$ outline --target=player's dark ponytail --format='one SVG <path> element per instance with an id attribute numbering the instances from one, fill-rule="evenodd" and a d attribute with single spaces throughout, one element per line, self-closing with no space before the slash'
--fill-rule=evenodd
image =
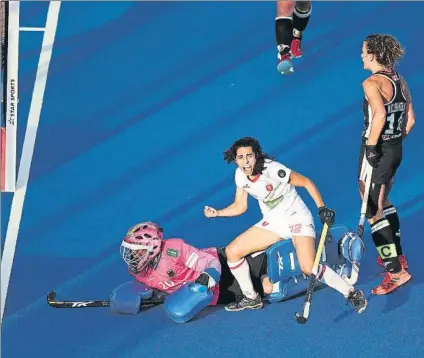
<path id="1" fill-rule="evenodd" d="M 228 163 L 234 162 L 236 157 L 237 149 L 244 147 L 251 147 L 253 152 L 255 155 L 256 161 L 255 166 L 252 173 L 254 175 L 261 174 L 265 168 L 265 159 L 275 160 L 274 158 L 263 152 L 259 141 L 252 137 L 246 137 L 239 139 L 232 144 L 223 154 L 224 156 L 224 160 Z"/>

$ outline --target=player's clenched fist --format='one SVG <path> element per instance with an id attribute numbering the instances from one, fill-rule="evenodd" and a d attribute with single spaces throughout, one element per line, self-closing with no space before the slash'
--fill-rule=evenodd
<path id="1" fill-rule="evenodd" d="M 205 206 L 204 211 L 204 215 L 208 218 L 213 218 L 218 216 L 218 211 L 215 209 L 211 207 L 207 206 Z"/>

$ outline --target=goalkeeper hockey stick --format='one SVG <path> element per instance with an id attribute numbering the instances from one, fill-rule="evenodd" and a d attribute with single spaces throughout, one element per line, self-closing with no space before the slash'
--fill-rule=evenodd
<path id="1" fill-rule="evenodd" d="M 83 308 L 102 307 L 106 307 L 110 306 L 110 300 L 97 300 L 75 301 L 55 301 L 56 293 L 53 291 L 47 295 L 47 301 L 50 306 L 56 308 Z M 154 299 L 142 300 L 140 307 L 148 307 L 164 303 L 165 297 L 162 297 Z"/>
<path id="2" fill-rule="evenodd" d="M 327 223 L 325 223 L 322 230 L 319 244 L 317 250 L 312 270 L 312 273 L 309 279 L 309 284 L 304 303 L 303 308 L 303 312 L 301 313 L 296 312 L 295 317 L 297 322 L 301 324 L 305 324 L 308 320 L 309 316 L 310 307 L 315 286 L 316 276 L 320 262 L 326 238 L 327 237 L 328 227 Z"/>

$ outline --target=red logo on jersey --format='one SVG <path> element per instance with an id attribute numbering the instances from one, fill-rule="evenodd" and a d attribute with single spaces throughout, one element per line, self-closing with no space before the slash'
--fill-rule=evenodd
<path id="1" fill-rule="evenodd" d="M 270 192 L 273 190 L 273 186 L 270 184 L 269 183 L 266 187 L 266 190 Z"/>
<path id="2" fill-rule="evenodd" d="M 270 224 L 266 221 L 263 221 L 262 224 L 262 226 L 266 226 Z"/>

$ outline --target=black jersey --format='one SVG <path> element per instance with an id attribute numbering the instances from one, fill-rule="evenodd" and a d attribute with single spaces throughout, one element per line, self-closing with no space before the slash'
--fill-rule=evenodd
<path id="1" fill-rule="evenodd" d="M 408 109 L 406 97 L 401 88 L 401 77 L 397 72 L 391 73 L 382 71 L 374 74 L 375 75 L 386 77 L 391 83 L 393 88 L 393 95 L 391 100 L 384 105 L 386 112 L 386 121 L 379 138 L 378 142 L 382 144 L 384 143 L 391 144 L 397 144 L 402 142 L 404 126 L 404 119 L 407 113 L 406 113 Z M 371 128 L 372 114 L 370 106 L 366 96 L 363 103 L 364 119 L 364 127 L 362 135 L 364 139 L 368 138 Z"/>

